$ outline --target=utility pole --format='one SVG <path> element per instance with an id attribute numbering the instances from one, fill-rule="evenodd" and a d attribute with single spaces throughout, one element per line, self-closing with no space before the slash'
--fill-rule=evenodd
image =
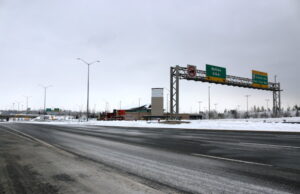
<path id="1" fill-rule="evenodd" d="M 208 119 L 210 119 L 210 87 L 212 86 L 208 86 Z"/>
<path id="2" fill-rule="evenodd" d="M 245 96 L 247 100 L 247 113 L 246 111 L 247 117 L 249 117 L 248 106 L 248 97 L 249 99 L 250 95 L 245 95 Z"/>
<path id="3" fill-rule="evenodd" d="M 121 110 L 122 101 L 120 101 L 119 108 Z"/>
<path id="4" fill-rule="evenodd" d="M 202 101 L 198 101 L 199 105 L 199 115 L 201 112 L 201 105 Z"/>
<path id="5" fill-rule="evenodd" d="M 89 62 L 89 63 L 84 60 L 80 58 L 77 58 L 77 60 L 79 60 L 86 64 L 88 68 L 87 77 L 87 122 L 89 119 L 89 85 L 90 69 L 90 65 L 95 64 L 93 63 L 97 63 L 101 62 L 99 60 L 91 62 Z"/>

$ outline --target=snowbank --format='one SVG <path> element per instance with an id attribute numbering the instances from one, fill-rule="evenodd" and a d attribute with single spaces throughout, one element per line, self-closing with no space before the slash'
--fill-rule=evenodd
<path id="1" fill-rule="evenodd" d="M 200 129 L 213 130 L 211 129 L 220 130 L 230 130 L 253 131 L 266 131 L 289 132 L 300 132 L 300 124 L 296 124 L 284 123 L 284 121 L 289 122 L 300 122 L 300 117 L 294 117 L 290 118 L 280 118 L 258 119 L 235 119 L 213 120 L 200 120 L 188 121 L 191 123 L 177 124 L 163 124 L 156 121 L 146 122 L 148 121 L 100 121 L 92 120 L 88 122 L 81 122 L 77 120 L 61 121 L 53 121 L 45 122 L 31 121 L 30 123 L 48 124 L 61 125 L 66 125 L 97 126 L 104 126 L 127 127 L 155 128 L 170 128 L 193 129 Z"/>

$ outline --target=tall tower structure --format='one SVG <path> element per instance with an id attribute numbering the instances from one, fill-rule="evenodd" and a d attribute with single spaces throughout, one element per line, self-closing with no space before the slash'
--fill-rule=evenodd
<path id="1" fill-rule="evenodd" d="M 163 116 L 163 103 L 164 101 L 163 96 L 164 98 L 163 92 L 163 88 L 152 88 L 152 92 L 151 113 L 152 116 Z"/>

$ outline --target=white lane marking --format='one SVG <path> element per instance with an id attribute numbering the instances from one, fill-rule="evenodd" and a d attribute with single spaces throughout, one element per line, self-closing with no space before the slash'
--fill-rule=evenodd
<path id="1" fill-rule="evenodd" d="M 202 154 L 193 153 L 190 155 L 204 157 L 209 158 L 222 160 L 236 162 L 250 164 L 258 165 L 263 166 L 272 166 L 272 165 L 261 163 L 252 162 L 248 161 L 238 160 L 236 159 L 226 158 L 214 156 Z"/>
<path id="2" fill-rule="evenodd" d="M 217 144 L 222 144 L 235 145 L 236 147 L 236 143 L 240 144 L 241 145 L 254 145 L 268 147 L 274 148 L 278 148 L 295 149 L 300 149 L 300 147 L 295 146 L 279 145 L 271 144 L 255 143 L 239 142 L 220 142 L 220 140 L 207 140 L 203 139 L 203 140 L 201 139 L 201 142 L 207 142 Z M 199 143 L 200 141 L 190 141 L 190 143 Z"/>
<path id="3" fill-rule="evenodd" d="M 240 142 L 239 144 L 252 145 L 257 145 L 269 147 L 272 147 L 285 148 L 300 149 L 300 147 L 294 146 L 279 145 L 270 144 L 266 144 L 254 143 L 244 143 Z"/>

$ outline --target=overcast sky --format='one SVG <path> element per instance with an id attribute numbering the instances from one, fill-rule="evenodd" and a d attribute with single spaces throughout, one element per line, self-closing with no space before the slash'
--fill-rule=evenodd
<path id="1" fill-rule="evenodd" d="M 104 110 L 107 101 L 111 109 L 118 108 L 121 100 L 123 108 L 137 106 L 140 97 L 142 104 L 150 104 L 152 87 L 164 87 L 169 89 L 169 66 L 192 64 L 204 70 L 207 63 L 227 68 L 227 74 L 251 78 L 251 69 L 269 72 L 271 82 L 276 74 L 283 90 L 282 97 L 283 107 L 300 104 L 299 76 L 300 72 L 300 0 L 109 0 L 105 1 L 93 0 L 0 0 L 0 82 L 0 109 L 12 108 L 13 104 L 19 102 L 25 107 L 25 96 L 31 96 L 29 106 L 33 108 L 43 108 L 43 90 L 38 84 L 53 85 L 48 91 L 47 107 L 57 107 L 77 110 L 86 106 L 86 92 L 87 66 L 75 58 L 80 57 L 88 61 L 100 60 L 101 62 L 91 66 L 91 109 Z M 212 107 L 217 103 L 217 110 L 232 109 L 240 105 L 241 109 L 246 109 L 246 94 L 252 95 L 249 99 L 250 105 L 266 106 L 266 99 L 272 99 L 272 93 L 263 91 L 215 85 L 211 87 Z M 208 96 L 207 91 L 208 83 L 181 80 L 180 85 L 180 112 L 198 111 L 198 101 L 203 101 L 202 109 L 207 108 Z"/>

